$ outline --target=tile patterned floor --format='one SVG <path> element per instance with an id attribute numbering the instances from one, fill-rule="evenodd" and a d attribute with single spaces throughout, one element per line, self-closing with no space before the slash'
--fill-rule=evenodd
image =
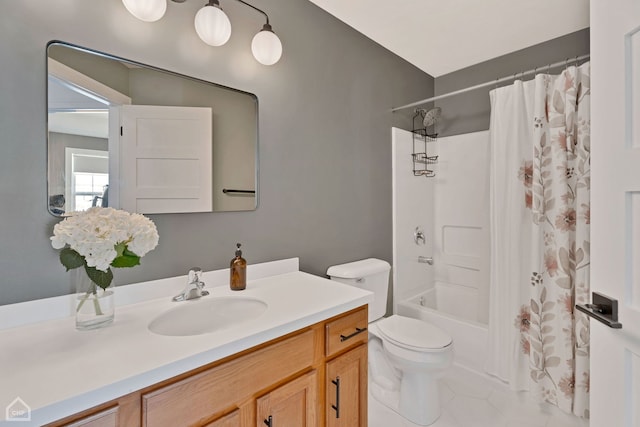
<path id="1" fill-rule="evenodd" d="M 566 414 L 557 408 L 547 404 L 539 404 L 532 401 L 529 393 L 512 391 L 502 384 L 454 365 L 440 382 L 442 415 L 431 427 L 589 427 L 589 422 Z M 402 418 L 370 396 L 369 401 L 369 427 L 420 427 Z"/>

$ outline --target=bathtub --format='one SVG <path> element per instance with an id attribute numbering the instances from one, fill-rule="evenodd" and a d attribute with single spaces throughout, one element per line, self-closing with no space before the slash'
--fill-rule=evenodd
<path id="1" fill-rule="evenodd" d="M 435 282 L 433 288 L 397 303 L 397 314 L 430 322 L 444 330 L 452 336 L 454 348 L 454 363 L 485 376 L 484 367 L 488 352 L 488 326 L 477 321 L 478 314 L 477 293 L 475 289 L 462 286 L 439 282 Z"/>

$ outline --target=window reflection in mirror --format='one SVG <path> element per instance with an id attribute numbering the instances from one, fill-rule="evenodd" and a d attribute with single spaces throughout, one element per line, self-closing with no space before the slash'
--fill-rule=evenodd
<path id="1" fill-rule="evenodd" d="M 111 206 L 144 213 L 203 212 L 254 210 L 257 205 L 257 98 L 252 94 L 158 69 L 153 67 L 60 42 L 51 42 L 48 47 L 48 181 L 49 211 L 56 216 L 94 206 Z"/>

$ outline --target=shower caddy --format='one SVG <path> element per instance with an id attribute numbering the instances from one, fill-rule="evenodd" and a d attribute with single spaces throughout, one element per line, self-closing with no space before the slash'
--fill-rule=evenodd
<path id="1" fill-rule="evenodd" d="M 437 141 L 438 133 L 428 133 L 427 126 L 423 125 L 424 121 L 425 110 L 421 109 L 416 109 L 413 118 L 413 128 L 412 132 L 413 138 L 413 148 L 412 152 L 413 166 L 413 172 L 414 176 L 434 177 L 436 172 L 428 166 L 437 164 L 438 156 L 429 156 L 427 153 L 427 143 Z M 435 132 L 435 123 L 433 126 Z"/>

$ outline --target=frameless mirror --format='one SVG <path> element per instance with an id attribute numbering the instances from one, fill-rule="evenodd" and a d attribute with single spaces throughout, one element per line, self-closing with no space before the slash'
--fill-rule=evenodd
<path id="1" fill-rule="evenodd" d="M 252 94 L 62 42 L 50 42 L 47 48 L 48 116 L 48 208 L 51 213 L 58 216 L 95 206 L 108 206 L 143 213 L 212 212 L 254 210 L 257 206 L 257 143 L 258 113 L 257 97 Z"/>

